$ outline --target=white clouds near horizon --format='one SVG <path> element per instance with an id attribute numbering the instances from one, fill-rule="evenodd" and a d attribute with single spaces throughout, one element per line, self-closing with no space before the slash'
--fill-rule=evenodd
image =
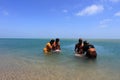
<path id="1" fill-rule="evenodd" d="M 90 15 L 96 14 L 103 11 L 104 9 L 105 8 L 101 5 L 92 5 L 90 6 L 89 6 L 82 10 L 75 15 L 79 16 Z"/>
<path id="2" fill-rule="evenodd" d="M 111 19 L 104 19 L 100 21 L 100 26 L 99 27 L 103 28 L 108 27 L 109 23 L 113 20 Z"/>
<path id="3" fill-rule="evenodd" d="M 65 9 L 61 12 L 66 13 L 69 11 Z"/>
<path id="4" fill-rule="evenodd" d="M 115 2 L 119 2 L 120 0 L 110 0 L 108 1 Z"/>
<path id="5" fill-rule="evenodd" d="M 120 11 L 114 14 L 116 16 L 120 16 Z"/>
<path id="6" fill-rule="evenodd" d="M 102 2 L 114 2 L 115 3 L 120 2 L 120 0 L 99 0 Z"/>
<path id="7" fill-rule="evenodd" d="M 112 19 L 105 19 L 101 21 L 100 20 L 100 24 L 105 24 L 112 21 Z"/>
<path id="8" fill-rule="evenodd" d="M 119 25 L 120 27 L 120 0 L 73 0 L 58 0 L 60 1 L 55 0 L 49 1 L 51 0 L 35 0 L 37 1 L 31 0 L 29 1 L 29 5 L 27 0 L 20 0 L 16 1 L 10 0 L 0 0 L 0 37 L 47 37 L 45 38 L 57 36 L 62 37 L 66 37 L 64 38 L 71 37 L 71 38 L 74 37 L 84 36 L 92 38 L 93 37 L 101 38 L 106 38 L 106 36 L 111 37 L 109 38 L 114 38 L 114 36 L 111 36 L 108 34 L 105 33 L 110 33 L 115 35 L 119 38 L 120 38 L 120 34 L 119 32 L 120 28 Z M 119 34 L 114 33 L 117 32 L 118 32 Z M 30 34 L 31 35 L 26 35 L 26 34 Z M 5 29 L 2 28 L 5 27 Z M 10 34 L 13 33 L 15 34 Z M 73 34 L 75 35 L 70 35 Z"/>

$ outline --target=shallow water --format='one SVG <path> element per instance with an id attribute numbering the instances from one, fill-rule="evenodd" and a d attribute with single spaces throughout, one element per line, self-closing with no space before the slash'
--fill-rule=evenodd
<path id="1" fill-rule="evenodd" d="M 43 51 L 42 51 L 45 45 L 49 40 L 50 39 L 0 39 L 0 80 L 120 80 L 120 53 L 120 40 L 115 39 L 111 40 L 107 39 L 108 40 L 100 39 L 89 39 L 88 41 L 93 44 L 95 45 L 98 55 L 97 59 L 96 60 L 92 60 L 85 58 L 74 57 L 74 46 L 77 42 L 77 40 L 75 39 L 61 39 L 61 47 L 62 51 L 60 54 L 44 55 Z"/>

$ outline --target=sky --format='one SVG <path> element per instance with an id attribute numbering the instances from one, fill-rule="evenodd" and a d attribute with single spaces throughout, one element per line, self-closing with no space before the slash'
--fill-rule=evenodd
<path id="1" fill-rule="evenodd" d="M 120 0 L 0 0 L 0 38 L 95 38 L 116 39 L 120 39 Z"/>

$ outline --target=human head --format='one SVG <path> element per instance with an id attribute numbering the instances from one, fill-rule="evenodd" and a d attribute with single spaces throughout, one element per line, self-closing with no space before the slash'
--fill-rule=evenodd
<path id="1" fill-rule="evenodd" d="M 79 43 L 82 43 L 83 39 L 82 41 L 82 38 L 79 38 Z"/>
<path id="2" fill-rule="evenodd" d="M 56 38 L 56 42 L 59 42 L 60 39 L 58 38 Z"/>
<path id="3" fill-rule="evenodd" d="M 53 44 L 54 43 L 54 39 L 51 39 L 50 43 Z"/>
<path id="4" fill-rule="evenodd" d="M 83 43 L 86 44 L 90 44 L 85 40 Z"/>

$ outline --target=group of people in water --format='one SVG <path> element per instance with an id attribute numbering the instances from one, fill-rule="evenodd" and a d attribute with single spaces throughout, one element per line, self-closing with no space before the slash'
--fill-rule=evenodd
<path id="1" fill-rule="evenodd" d="M 74 47 L 75 54 L 82 55 L 84 55 L 89 58 L 96 58 L 97 57 L 97 53 L 95 48 L 94 45 L 91 44 L 86 41 L 83 41 L 82 38 L 79 38 L 78 42 L 79 43 L 75 44 L 75 49 Z M 51 38 L 50 42 L 48 42 L 43 50 L 45 54 L 48 54 L 52 52 L 60 52 L 61 49 L 60 44 L 60 39 L 58 38 L 54 39 L 56 40 L 52 39 Z"/>
<path id="2" fill-rule="evenodd" d="M 85 54 L 86 57 L 91 58 L 96 58 L 97 57 L 97 53 L 95 48 L 94 45 L 91 44 L 86 41 L 83 41 L 81 38 L 77 41 L 79 42 L 75 45 L 75 49 L 74 50 L 76 54 L 80 54 L 81 55 Z"/>
<path id="3" fill-rule="evenodd" d="M 60 51 L 61 50 L 60 45 L 60 39 L 58 38 L 55 39 L 57 40 L 52 39 L 50 40 L 52 41 L 48 42 L 43 50 L 45 54 L 47 54 L 51 52 Z"/>

